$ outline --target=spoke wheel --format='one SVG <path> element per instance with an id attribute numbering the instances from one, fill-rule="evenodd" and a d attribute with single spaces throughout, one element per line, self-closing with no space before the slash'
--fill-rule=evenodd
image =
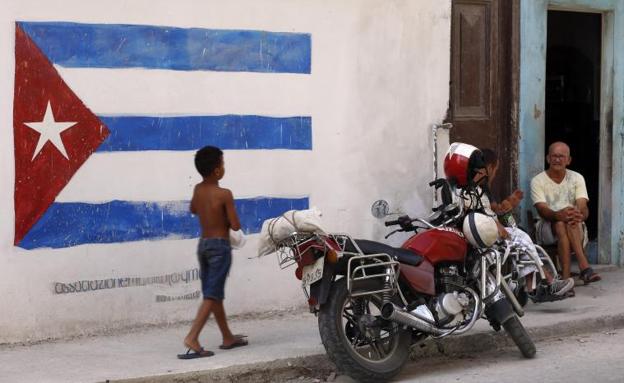
<path id="1" fill-rule="evenodd" d="M 409 356 L 409 348 L 411 341 L 411 331 L 393 322 L 382 320 L 380 313 L 381 299 L 377 296 L 350 298 L 346 288 L 346 278 L 335 282 L 330 293 L 329 301 L 322 307 L 319 316 L 319 328 L 322 340 L 329 357 L 336 365 L 338 370 L 361 382 L 375 382 L 388 380 L 399 372 Z"/>

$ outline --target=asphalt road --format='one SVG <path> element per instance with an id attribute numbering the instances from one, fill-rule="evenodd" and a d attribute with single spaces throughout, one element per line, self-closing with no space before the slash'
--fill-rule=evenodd
<path id="1" fill-rule="evenodd" d="M 514 383 L 518 382 L 581 383 L 589 382 L 598 383 L 624 383 L 624 329 L 614 330 L 562 338 L 554 338 L 536 344 L 538 353 L 535 359 L 523 359 L 518 350 L 512 347 L 501 351 L 487 352 L 476 355 L 464 355 L 457 357 L 443 357 L 427 359 L 422 362 L 412 362 L 405 367 L 395 382 L 442 383 L 454 382 L 469 383 Z M 350 383 L 355 381 L 345 376 L 332 377 L 328 380 L 337 383 Z M 325 380 L 301 377 L 288 382 L 306 383 L 321 382 Z"/>
<path id="2" fill-rule="evenodd" d="M 623 361 L 624 349 L 624 329 L 563 338 L 554 339 L 536 344 L 538 352 L 536 358 L 529 360 L 523 359 L 517 349 L 511 348 L 504 351 L 457 358 L 438 358 L 422 363 L 414 363 L 407 366 L 398 379 L 401 382 L 448 382 L 477 383 L 494 382 L 498 383 L 511 382 L 529 382 L 570 383 L 581 382 L 620 383 L 624 382 L 624 365 Z"/>

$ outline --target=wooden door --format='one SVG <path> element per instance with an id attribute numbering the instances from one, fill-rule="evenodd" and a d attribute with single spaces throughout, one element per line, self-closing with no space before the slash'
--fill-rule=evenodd
<path id="1" fill-rule="evenodd" d="M 451 142 L 465 142 L 481 148 L 487 147 L 496 151 L 499 157 L 499 170 L 495 181 L 494 192 L 498 199 L 506 196 L 517 183 L 517 129 L 516 125 L 517 96 L 517 46 L 518 24 L 516 20 L 519 8 L 518 0 L 453 0 L 452 7 L 451 40 L 451 62 L 450 103 L 447 121 L 453 124 L 450 134 Z"/>

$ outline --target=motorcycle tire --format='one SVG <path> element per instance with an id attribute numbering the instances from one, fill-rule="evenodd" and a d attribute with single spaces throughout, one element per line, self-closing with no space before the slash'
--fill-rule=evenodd
<path id="1" fill-rule="evenodd" d="M 513 314 L 513 316 L 503 323 L 502 326 L 520 350 L 522 354 L 525 358 L 533 358 L 536 353 L 536 349 L 534 344 L 524 327 L 517 316 Z"/>
<path id="2" fill-rule="evenodd" d="M 529 296 L 528 298 L 528 294 L 524 288 L 518 288 L 520 289 L 515 289 L 514 294 L 521 307 L 525 307 L 528 302 Z"/>
<path id="3" fill-rule="evenodd" d="M 343 322 L 343 311 L 349 300 L 346 277 L 334 282 L 329 295 L 328 302 L 321 307 L 318 318 L 319 329 L 322 341 L 329 358 L 336 366 L 339 372 L 347 375 L 360 382 L 377 382 L 386 381 L 397 375 L 409 358 L 409 349 L 411 342 L 411 332 L 399 325 L 397 333 L 393 335 L 396 343 L 390 355 L 379 361 L 368 360 L 354 350 L 346 335 L 347 331 Z"/>

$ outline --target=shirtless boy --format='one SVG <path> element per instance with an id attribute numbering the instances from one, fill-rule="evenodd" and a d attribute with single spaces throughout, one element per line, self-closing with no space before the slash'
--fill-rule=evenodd
<path id="1" fill-rule="evenodd" d="M 197 339 L 211 313 L 214 315 L 223 339 L 220 349 L 227 349 L 248 345 L 244 335 L 233 335 L 228 326 L 225 311 L 223 305 L 225 281 L 230 269 L 232 259 L 229 238 L 229 230 L 240 230 L 240 223 L 235 208 L 232 192 L 219 186 L 219 181 L 224 175 L 225 171 L 223 159 L 223 153 L 218 147 L 206 146 L 197 152 L 195 158 L 195 165 L 198 171 L 203 176 L 203 181 L 195 186 L 190 206 L 190 211 L 199 217 L 202 232 L 197 252 L 200 270 L 203 299 L 191 328 L 184 340 L 184 344 L 188 349 L 186 353 L 177 355 L 181 359 L 190 359 L 215 355 L 212 351 L 204 350 Z"/>

